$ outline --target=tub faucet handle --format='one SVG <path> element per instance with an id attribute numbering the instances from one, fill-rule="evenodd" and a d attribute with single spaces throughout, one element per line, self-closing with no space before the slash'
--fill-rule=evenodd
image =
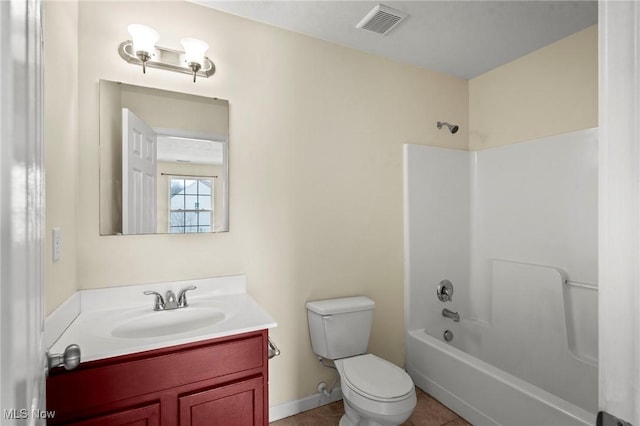
<path id="1" fill-rule="evenodd" d="M 445 302 L 452 300 L 453 290 L 453 285 L 450 280 L 445 279 L 440 282 L 437 287 L 437 296 L 440 301 Z"/>

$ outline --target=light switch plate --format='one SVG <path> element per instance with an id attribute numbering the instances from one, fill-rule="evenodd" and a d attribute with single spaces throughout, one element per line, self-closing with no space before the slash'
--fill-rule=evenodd
<path id="1" fill-rule="evenodd" d="M 57 227 L 52 229 L 52 254 L 53 262 L 57 262 L 60 259 L 62 250 L 62 233 L 61 228 Z"/>

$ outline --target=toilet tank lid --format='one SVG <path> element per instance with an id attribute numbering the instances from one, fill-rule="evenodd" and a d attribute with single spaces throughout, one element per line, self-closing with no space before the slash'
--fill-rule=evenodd
<path id="1" fill-rule="evenodd" d="M 329 315 L 342 313 L 363 311 L 372 309 L 376 306 L 374 301 L 364 296 L 357 296 L 353 297 L 349 297 L 323 300 L 311 301 L 306 303 L 307 309 L 320 315 Z"/>

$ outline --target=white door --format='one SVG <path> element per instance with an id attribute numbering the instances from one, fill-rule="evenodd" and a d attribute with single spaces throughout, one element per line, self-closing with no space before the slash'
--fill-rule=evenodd
<path id="1" fill-rule="evenodd" d="M 123 206 L 123 234 L 135 234 L 156 233 L 156 215 L 157 209 L 156 196 L 157 190 L 156 183 L 157 163 L 157 136 L 154 130 L 127 108 L 123 108 L 122 112 L 123 152 L 122 166 L 123 170 L 123 189 L 122 194 Z"/>
<path id="2" fill-rule="evenodd" d="M 44 413 L 44 378 L 46 361 L 43 334 L 44 323 L 43 268 L 44 184 L 42 132 L 41 4 L 39 0 L 0 1 L 0 225 L 1 232 L 0 251 L 0 422 L 3 426 L 44 424 L 39 413 Z"/>

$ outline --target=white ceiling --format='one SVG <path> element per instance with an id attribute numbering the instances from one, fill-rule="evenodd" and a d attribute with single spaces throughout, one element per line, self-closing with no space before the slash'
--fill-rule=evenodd
<path id="1" fill-rule="evenodd" d="M 376 5 L 378 1 L 290 1 L 239 1 L 191 0 L 197 3 L 219 10 L 381 56 L 466 79 L 472 78 L 592 25 L 597 23 L 597 1 L 483 1 L 479 0 L 465 1 L 381 1 L 386 5 L 410 15 L 386 36 L 356 28 L 356 24 Z"/>
<path id="2" fill-rule="evenodd" d="M 197 164 L 216 165 L 223 165 L 223 152 L 224 143 L 209 140 L 185 138 L 158 134 L 157 139 L 157 161 L 162 162 L 177 162 Z"/>

